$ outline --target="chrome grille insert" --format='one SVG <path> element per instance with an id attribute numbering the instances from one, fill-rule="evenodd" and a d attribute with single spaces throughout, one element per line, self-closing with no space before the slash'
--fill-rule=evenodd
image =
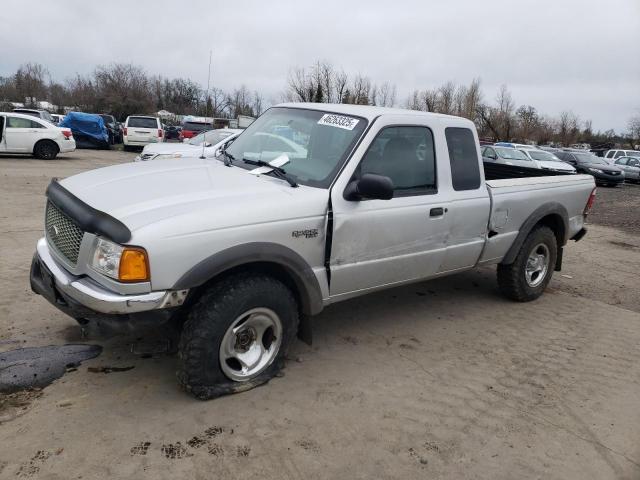
<path id="1" fill-rule="evenodd" d="M 46 208 L 45 225 L 46 236 L 50 245 L 53 245 L 59 253 L 75 266 L 77 262 L 81 244 L 84 233 L 70 218 L 49 201 Z"/>

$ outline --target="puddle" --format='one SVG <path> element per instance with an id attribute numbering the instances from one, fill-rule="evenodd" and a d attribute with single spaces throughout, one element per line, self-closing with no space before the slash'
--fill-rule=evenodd
<path id="1" fill-rule="evenodd" d="M 68 369 L 76 368 L 81 362 L 98 356 L 102 352 L 102 347 L 95 345 L 77 345 L 48 346 L 17 349 L 0 353 L 0 393 L 10 393 L 31 388 L 44 388 L 55 380 L 63 376 Z"/>

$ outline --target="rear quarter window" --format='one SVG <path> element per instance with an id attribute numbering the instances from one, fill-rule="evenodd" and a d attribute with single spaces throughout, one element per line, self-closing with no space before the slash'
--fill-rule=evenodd
<path id="1" fill-rule="evenodd" d="M 445 128 L 445 134 L 449 155 L 453 188 L 457 191 L 474 190 L 480 187 L 481 181 L 478 154 L 474 137 L 472 132 L 469 128 L 451 127 Z"/>
<path id="2" fill-rule="evenodd" d="M 128 123 L 128 127 L 137 128 L 147 128 L 154 129 L 159 128 L 157 119 L 153 118 L 139 117 L 130 117 Z"/>

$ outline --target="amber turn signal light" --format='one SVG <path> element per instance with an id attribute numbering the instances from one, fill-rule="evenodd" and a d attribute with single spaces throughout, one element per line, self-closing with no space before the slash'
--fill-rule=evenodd
<path id="1" fill-rule="evenodd" d="M 119 270 L 119 280 L 123 282 L 136 282 L 149 281 L 150 276 L 149 267 L 146 251 L 140 248 L 125 247 L 121 255 Z"/>

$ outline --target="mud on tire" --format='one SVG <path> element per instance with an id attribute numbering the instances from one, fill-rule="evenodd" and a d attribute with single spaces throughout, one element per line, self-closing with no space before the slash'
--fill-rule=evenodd
<path id="1" fill-rule="evenodd" d="M 554 233 L 548 226 L 538 226 L 531 231 L 522 245 L 513 263 L 507 265 L 503 264 L 498 265 L 497 273 L 498 285 L 503 295 L 513 300 L 523 302 L 535 300 L 543 293 L 551 279 L 555 266 L 557 255 L 557 240 Z M 533 282 L 527 281 L 527 265 L 531 256 L 535 253 L 534 248 L 541 254 L 546 253 L 548 262 L 543 278 L 534 278 Z"/>
<path id="2" fill-rule="evenodd" d="M 191 308 L 187 316 L 178 347 L 179 364 L 177 374 L 178 381 L 183 388 L 198 398 L 203 400 L 247 390 L 269 381 L 282 368 L 287 351 L 295 336 L 299 320 L 298 305 L 291 290 L 282 282 L 266 274 L 251 272 L 246 272 L 231 275 L 211 285 Z M 277 315 L 281 324 L 281 336 L 278 350 L 274 353 L 270 364 L 253 376 L 240 381 L 232 379 L 226 374 L 221 363 L 221 348 L 223 338 L 232 325 L 238 325 L 238 321 L 245 313 L 261 309 L 271 311 Z M 226 372 L 230 371 L 227 365 Z"/>

